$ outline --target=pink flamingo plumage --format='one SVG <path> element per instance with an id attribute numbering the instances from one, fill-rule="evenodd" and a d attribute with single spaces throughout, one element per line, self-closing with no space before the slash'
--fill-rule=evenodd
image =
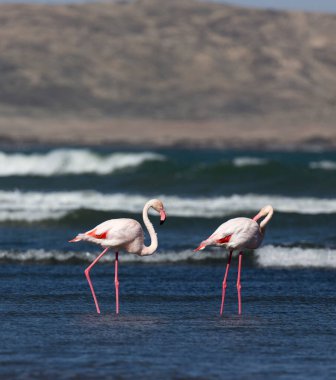
<path id="1" fill-rule="evenodd" d="M 240 250 L 239 254 L 237 282 L 238 298 L 238 312 L 240 316 L 242 310 L 241 303 L 241 276 L 242 254 L 244 249 L 255 249 L 259 247 L 264 237 L 266 226 L 272 217 L 273 215 L 273 207 L 269 205 L 262 208 L 256 216 L 252 219 L 242 217 L 231 219 L 219 226 L 215 232 L 207 239 L 202 242 L 195 250 L 196 251 L 202 250 L 207 246 L 218 246 L 226 248 L 229 252 L 229 258 L 226 266 L 226 270 L 222 285 L 222 300 L 221 304 L 220 315 L 223 314 L 225 295 L 227 284 L 227 279 L 233 251 L 236 250 Z M 260 225 L 256 222 L 262 217 L 266 217 L 261 221 Z"/>
<path id="2" fill-rule="evenodd" d="M 79 234 L 69 242 L 88 241 L 101 245 L 105 249 L 85 270 L 85 275 L 89 284 L 96 308 L 98 314 L 100 310 L 98 303 L 90 277 L 90 271 L 93 267 L 109 249 L 115 249 L 115 280 L 116 302 L 116 314 L 119 314 L 119 292 L 118 269 L 118 251 L 122 249 L 129 253 L 135 254 L 141 256 L 151 255 L 155 252 L 158 246 L 158 240 L 153 226 L 148 217 L 148 211 L 151 207 L 160 214 L 160 224 L 163 224 L 166 218 L 165 210 L 162 202 L 157 199 L 152 199 L 145 204 L 143 211 L 143 220 L 151 238 L 151 243 L 148 247 L 144 245 L 144 234 L 140 223 L 133 219 L 123 218 L 108 220 L 98 225 L 92 229 L 84 233 Z"/>

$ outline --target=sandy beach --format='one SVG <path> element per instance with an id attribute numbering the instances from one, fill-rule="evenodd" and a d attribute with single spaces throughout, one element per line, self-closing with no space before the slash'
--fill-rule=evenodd
<path id="1" fill-rule="evenodd" d="M 151 120 L 115 119 L 69 118 L 30 118 L 12 116 L 0 118 L 0 144 L 5 145 L 49 144 L 54 145 L 112 145 L 162 147 L 178 146 L 183 147 L 220 148 L 284 149 L 332 149 L 336 147 L 336 130 L 335 125 L 319 124 L 315 122 L 310 124 L 290 123 L 282 123 L 281 120 L 274 123 L 268 120 L 257 119 L 243 122 L 219 120 L 215 121 L 173 121 Z"/>

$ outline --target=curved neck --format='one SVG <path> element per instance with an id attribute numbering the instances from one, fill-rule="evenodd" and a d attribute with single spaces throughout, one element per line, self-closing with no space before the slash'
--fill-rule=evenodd
<path id="1" fill-rule="evenodd" d="M 143 212 L 143 220 L 151 239 L 151 243 L 148 247 L 144 245 L 142 251 L 141 250 L 141 255 L 149 255 L 153 254 L 156 250 L 158 246 L 158 242 L 157 235 L 155 231 L 153 226 L 148 217 L 148 210 L 151 206 L 150 202 L 147 202 L 144 207 Z"/>
<path id="2" fill-rule="evenodd" d="M 260 225 L 260 229 L 263 234 L 264 234 L 266 227 L 268 223 L 271 219 L 273 215 L 273 208 L 270 208 L 267 213 L 265 218 L 261 221 Z"/>

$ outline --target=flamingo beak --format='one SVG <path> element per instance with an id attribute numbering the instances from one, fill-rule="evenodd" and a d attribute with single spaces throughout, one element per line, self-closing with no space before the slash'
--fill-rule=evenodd
<path id="1" fill-rule="evenodd" d="M 166 218 L 166 214 L 164 209 L 160 210 L 160 225 L 161 225 L 165 222 Z"/>

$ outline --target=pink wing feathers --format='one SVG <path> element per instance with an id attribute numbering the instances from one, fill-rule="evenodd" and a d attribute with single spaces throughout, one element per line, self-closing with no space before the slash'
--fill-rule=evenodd
<path id="1" fill-rule="evenodd" d="M 98 228 L 94 228 L 94 229 L 85 233 L 86 236 L 89 236 L 98 239 L 107 239 L 107 235 L 109 231 L 108 229 L 107 229 L 103 231 L 98 232 Z"/>
<path id="2" fill-rule="evenodd" d="M 228 235 L 222 238 L 217 240 L 216 243 L 219 244 L 224 244 L 229 242 L 232 236 L 232 234 L 230 235 Z"/>
<path id="3" fill-rule="evenodd" d="M 79 234 L 73 239 L 69 242 L 77 242 L 83 240 L 99 243 L 105 240 L 109 240 L 109 245 L 116 246 L 128 243 L 136 238 L 143 238 L 143 234 L 141 226 L 138 222 L 132 219 L 120 218 L 122 219 L 113 219 L 106 221 L 102 223 L 90 230 L 84 233 Z"/>
<path id="4" fill-rule="evenodd" d="M 247 248 L 256 246 L 260 234 L 259 231 L 259 227 L 257 223 L 251 219 L 241 217 L 237 218 L 231 219 L 219 226 L 213 234 L 207 239 L 202 242 L 194 251 L 198 251 L 203 249 L 209 245 L 219 246 L 228 244 L 226 248 L 234 249 L 238 247 L 246 245 Z"/>
<path id="5" fill-rule="evenodd" d="M 85 237 L 89 238 L 102 239 L 106 239 L 109 231 L 109 226 L 107 222 L 110 222 L 108 221 L 107 221 L 84 233 L 82 233 L 78 234 L 75 238 L 69 241 L 70 242 L 77 242 L 83 240 L 85 240 Z"/>

